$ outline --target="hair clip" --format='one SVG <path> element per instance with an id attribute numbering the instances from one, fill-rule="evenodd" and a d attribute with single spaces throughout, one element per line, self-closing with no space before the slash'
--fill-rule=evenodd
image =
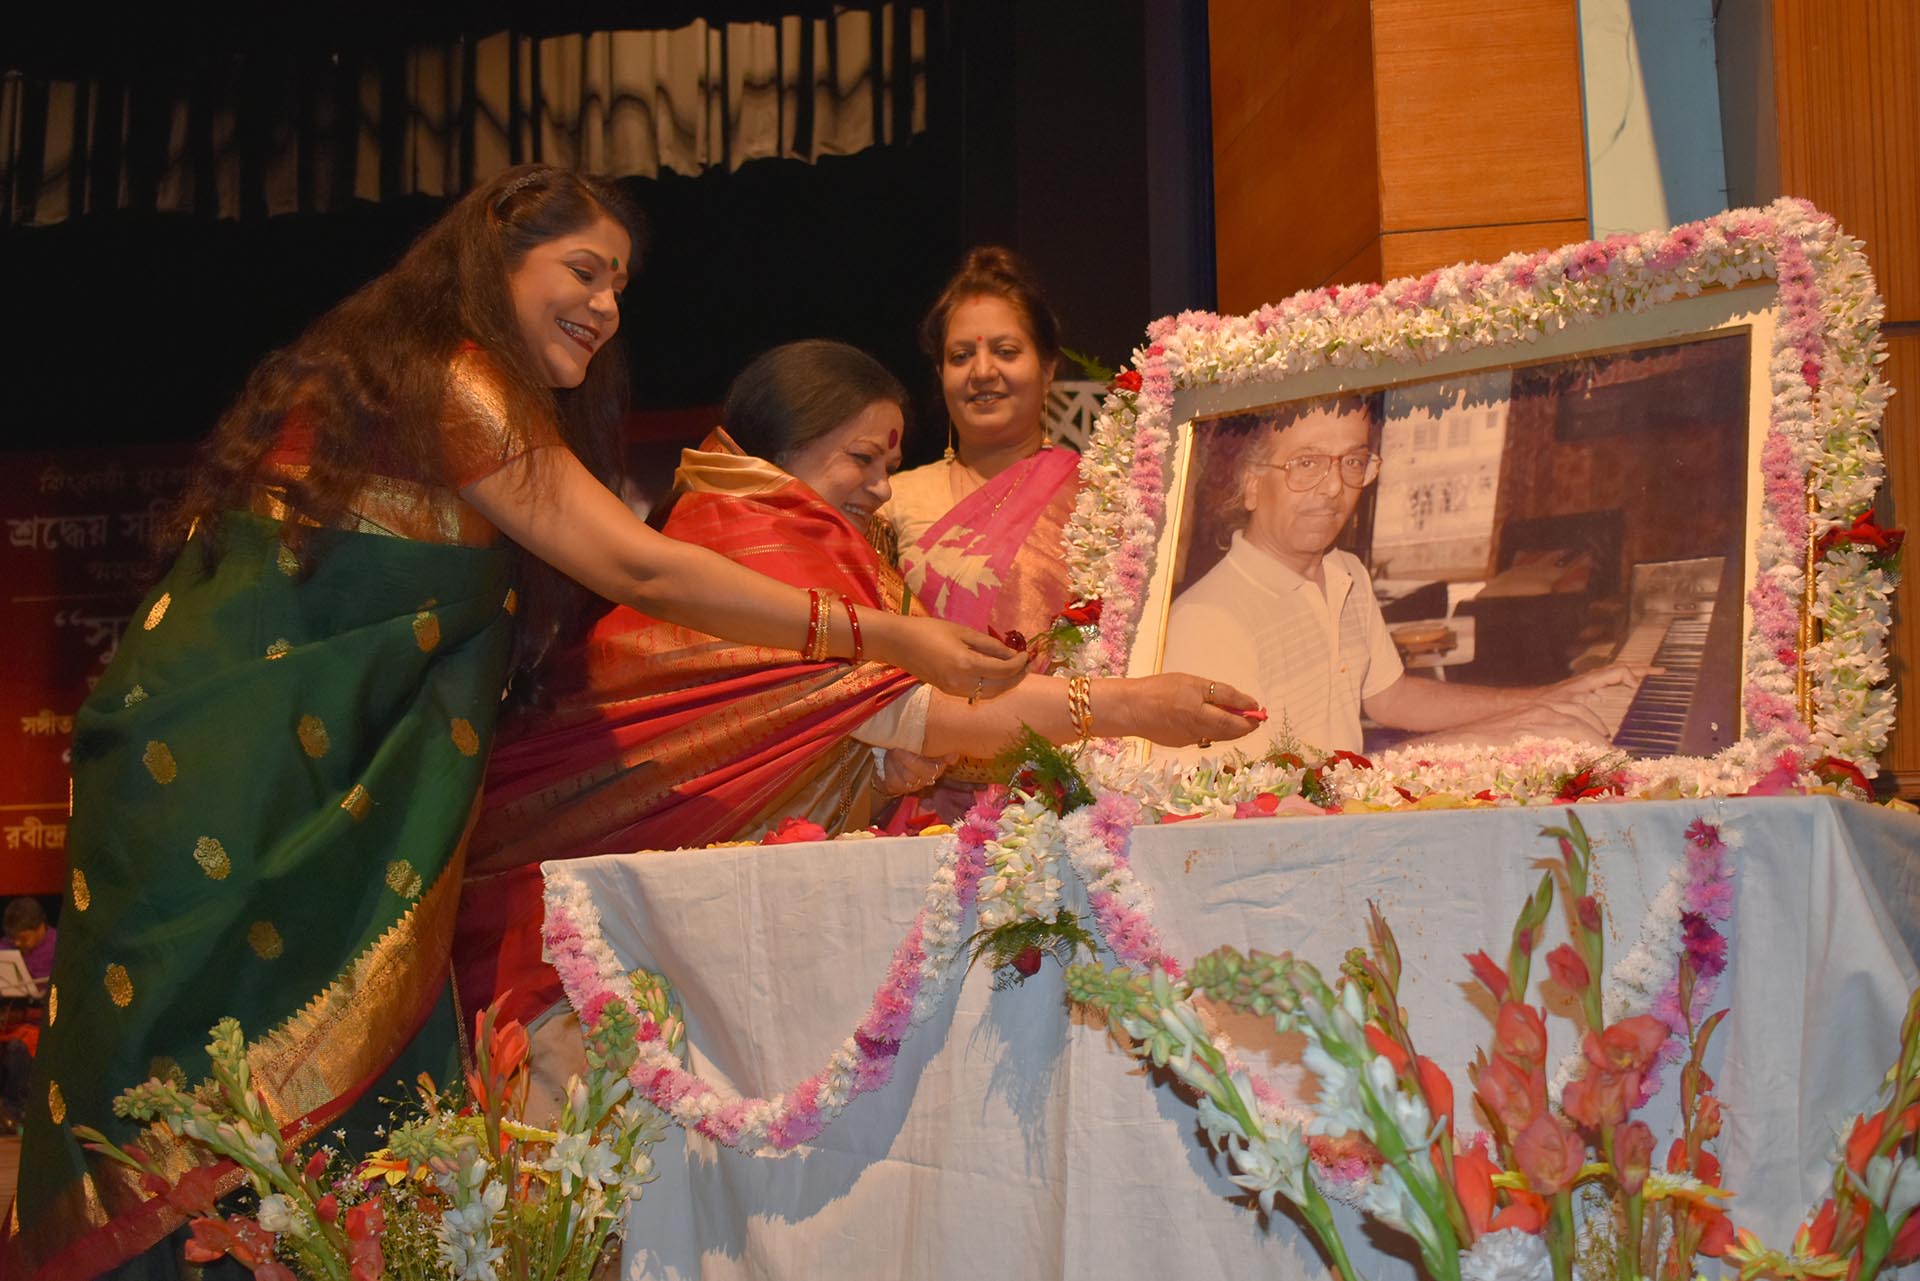
<path id="1" fill-rule="evenodd" d="M 496 195 L 493 205 L 497 212 L 510 198 L 542 179 L 545 173 L 544 169 L 535 169 L 517 178 Z"/>

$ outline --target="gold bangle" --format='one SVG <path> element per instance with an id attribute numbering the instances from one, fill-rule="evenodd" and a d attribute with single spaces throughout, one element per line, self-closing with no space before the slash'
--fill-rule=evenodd
<path id="1" fill-rule="evenodd" d="M 1091 678 L 1085 675 L 1071 677 L 1067 683 L 1067 699 L 1071 723 L 1076 737 L 1082 741 L 1093 737 L 1090 690 Z"/>
<path id="2" fill-rule="evenodd" d="M 809 614 L 808 629 L 803 656 L 808 662 L 822 662 L 826 657 L 829 614 L 824 606 L 823 595 L 819 588 L 809 587 L 807 591 L 809 598 Z"/>

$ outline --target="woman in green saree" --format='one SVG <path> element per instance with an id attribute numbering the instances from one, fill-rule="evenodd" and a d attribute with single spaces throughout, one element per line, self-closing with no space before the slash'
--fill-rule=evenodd
<path id="1" fill-rule="evenodd" d="M 855 639 L 843 610 L 646 528 L 608 488 L 625 375 L 614 340 L 637 222 L 616 187 L 551 166 L 519 166 L 471 193 L 420 238 L 399 263 L 261 364 L 207 446 L 180 514 L 185 548 L 135 616 L 119 652 L 76 718 L 70 897 L 28 1109 L 19 1194 L 7 1221 L 3 1272 L 14 1279 L 173 1274 L 166 1238 L 186 1216 L 126 1168 L 88 1156 L 69 1127 L 89 1124 L 125 1145 L 138 1137 L 109 1107 L 117 1092 L 154 1074 L 204 1077 L 208 1028 L 228 1014 L 243 1023 L 253 1075 L 285 1132 L 310 1134 L 418 1065 L 450 1063 L 457 1022 L 447 996 L 448 950 L 469 831 L 496 713 L 509 680 L 531 671 L 561 631 L 580 589 L 737 641 L 850 657 Z M 1021 659 L 986 637 L 928 619 L 863 616 L 865 652 L 961 695 L 996 695 L 1019 679 Z M 148 1147 L 177 1174 L 195 1163 L 188 1147 Z M 210 1171 L 222 1191 L 239 1184 L 235 1169 Z"/>

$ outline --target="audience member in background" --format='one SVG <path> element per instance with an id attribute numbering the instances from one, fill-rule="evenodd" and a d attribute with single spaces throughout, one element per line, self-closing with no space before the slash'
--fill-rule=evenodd
<path id="1" fill-rule="evenodd" d="M 902 574 L 917 597 L 936 617 L 1033 637 L 1045 631 L 1069 600 L 1061 539 L 1077 493 L 1078 453 L 1049 443 L 1045 427 L 1047 396 L 1061 359 L 1058 321 L 1025 263 L 1008 249 L 989 246 L 972 249 L 941 293 L 922 324 L 921 344 L 939 374 L 949 425 L 946 457 L 893 477 L 893 497 L 881 512 L 897 544 Z"/>

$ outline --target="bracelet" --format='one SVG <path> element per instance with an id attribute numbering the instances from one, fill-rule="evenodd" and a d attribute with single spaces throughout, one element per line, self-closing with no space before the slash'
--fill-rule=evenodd
<path id="1" fill-rule="evenodd" d="M 826 657 L 829 617 L 820 589 L 809 586 L 807 590 L 809 598 L 809 620 L 805 646 L 802 652 L 803 658 L 810 662 L 823 661 Z"/>
<path id="2" fill-rule="evenodd" d="M 1067 683 L 1067 699 L 1070 718 L 1075 735 L 1080 741 L 1093 737 L 1090 691 L 1091 678 L 1085 675 L 1071 677 Z"/>
<path id="3" fill-rule="evenodd" d="M 852 647 L 851 662 L 858 664 L 863 660 L 863 643 L 860 625 L 854 605 L 849 596 L 843 594 L 840 599 L 845 608 L 850 626 L 852 638 Z"/>

